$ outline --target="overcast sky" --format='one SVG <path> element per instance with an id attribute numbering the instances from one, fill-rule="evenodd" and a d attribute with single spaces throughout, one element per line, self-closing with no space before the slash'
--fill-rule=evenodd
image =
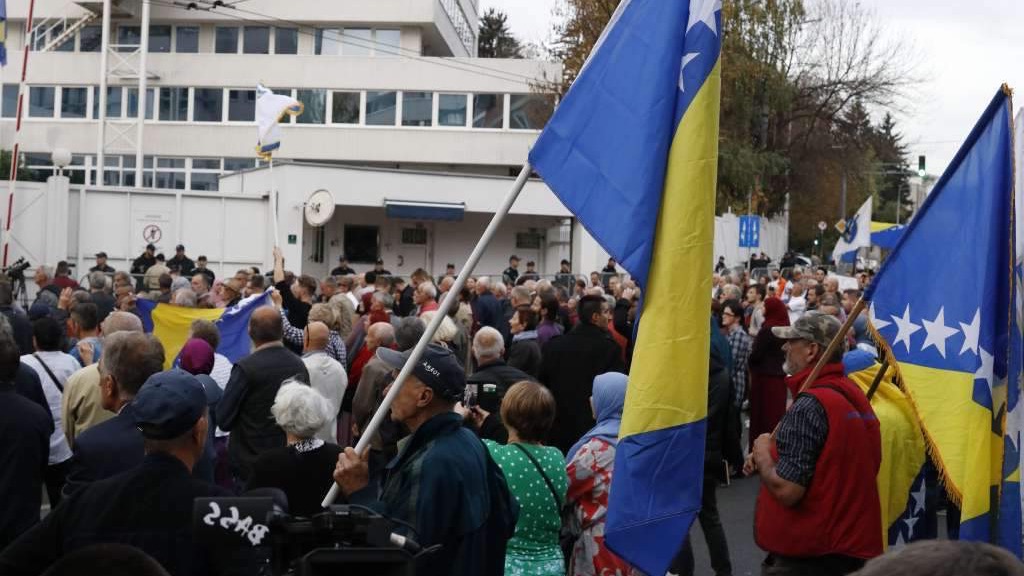
<path id="1" fill-rule="evenodd" d="M 913 47 L 920 63 L 917 73 L 923 80 L 904 111 L 897 115 L 915 170 L 917 155 L 926 155 L 928 172 L 938 176 L 949 162 L 1000 85 L 1003 81 L 1019 91 L 1016 106 L 1024 105 L 1024 45 L 1021 24 L 1024 20 L 1024 0 L 979 0 L 943 3 L 932 0 L 861 0 L 862 4 L 871 8 L 890 34 L 904 36 Z M 553 22 L 551 12 L 557 0 L 481 0 L 481 11 L 494 7 L 507 12 L 512 31 L 522 39 L 538 43 L 548 39 Z"/>

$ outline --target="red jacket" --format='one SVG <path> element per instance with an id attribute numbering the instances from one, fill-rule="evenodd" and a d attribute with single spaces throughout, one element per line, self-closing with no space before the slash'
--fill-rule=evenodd
<path id="1" fill-rule="evenodd" d="M 758 498 L 755 516 L 755 540 L 762 549 L 782 556 L 813 557 L 833 554 L 868 559 L 883 553 L 881 506 L 876 480 L 881 461 L 881 443 L 879 423 L 864 393 L 844 376 L 842 363 L 826 364 L 817 380 L 803 393 L 813 395 L 825 409 L 828 420 L 828 436 L 816 463 L 813 477 L 801 501 L 789 508 L 781 505 L 763 485 Z M 809 369 L 791 377 L 798 387 L 810 373 Z M 778 459 L 777 448 L 772 446 L 772 458 Z"/>

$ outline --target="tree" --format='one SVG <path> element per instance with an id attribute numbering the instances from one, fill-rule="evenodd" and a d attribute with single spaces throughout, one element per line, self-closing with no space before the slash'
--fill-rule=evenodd
<path id="1" fill-rule="evenodd" d="M 879 177 L 881 167 L 906 161 L 893 123 L 873 126 L 872 113 L 896 107 L 913 83 L 914 56 L 901 40 L 890 40 L 875 14 L 858 3 L 846 0 L 722 0 L 722 84 L 719 149 L 718 211 L 745 212 L 749 204 L 755 213 L 771 216 L 789 208 L 791 239 L 795 245 L 809 244 L 817 234 L 817 221 L 835 222 L 840 216 L 840 189 L 846 180 L 847 213 L 878 192 L 883 209 L 888 198 L 893 205 L 901 189 L 898 181 Z M 546 91 L 565 94 L 619 4 L 619 0 L 562 0 L 556 11 L 555 42 L 549 49 L 549 56 L 564 63 L 564 78 L 549 81 Z"/>
<path id="2" fill-rule="evenodd" d="M 485 58 L 523 58 L 522 52 L 523 48 L 519 40 L 512 34 L 507 25 L 507 14 L 490 7 L 480 20 L 478 40 L 478 57 Z"/>
<path id="3" fill-rule="evenodd" d="M 619 3 L 619 0 L 562 0 L 554 7 L 554 15 L 557 21 L 553 30 L 555 38 L 554 44 L 549 48 L 550 57 L 563 64 L 563 76 L 558 79 L 549 79 L 543 91 L 564 95 L 581 70 L 593 47 L 596 43 Z"/>

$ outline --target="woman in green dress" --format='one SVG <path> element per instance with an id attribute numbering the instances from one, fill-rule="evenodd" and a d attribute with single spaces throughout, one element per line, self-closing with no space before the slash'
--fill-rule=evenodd
<path id="1" fill-rule="evenodd" d="M 488 440 L 484 441 L 494 459 L 502 469 L 511 491 L 521 507 L 514 537 L 508 541 L 505 565 L 505 576 L 563 576 L 565 572 L 564 557 L 559 544 L 561 521 L 560 509 L 565 499 L 568 483 L 563 454 L 556 448 L 543 446 L 542 442 L 546 437 L 555 419 L 555 401 L 550 391 L 540 384 L 524 381 L 509 387 L 501 403 L 500 416 L 508 432 L 508 444 L 504 445 Z M 483 421 L 489 414 L 474 406 L 472 416 L 476 420 Z"/>

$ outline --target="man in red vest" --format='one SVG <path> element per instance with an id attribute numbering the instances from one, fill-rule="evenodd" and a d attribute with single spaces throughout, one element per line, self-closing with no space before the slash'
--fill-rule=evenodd
<path id="1" fill-rule="evenodd" d="M 762 481 L 755 514 L 755 542 L 768 553 L 761 573 L 766 576 L 826 576 L 850 574 L 883 552 L 881 510 L 876 478 L 881 462 L 881 444 L 878 420 L 863 392 L 844 376 L 842 361 L 843 345 L 826 362 L 818 377 L 796 399 L 780 423 L 774 439 L 767 433 L 758 437 L 744 467 L 745 474 L 757 473 Z M 835 317 L 810 311 L 789 327 L 773 327 L 774 335 L 785 340 L 787 383 L 792 390 L 802 385 L 841 327 Z"/>

